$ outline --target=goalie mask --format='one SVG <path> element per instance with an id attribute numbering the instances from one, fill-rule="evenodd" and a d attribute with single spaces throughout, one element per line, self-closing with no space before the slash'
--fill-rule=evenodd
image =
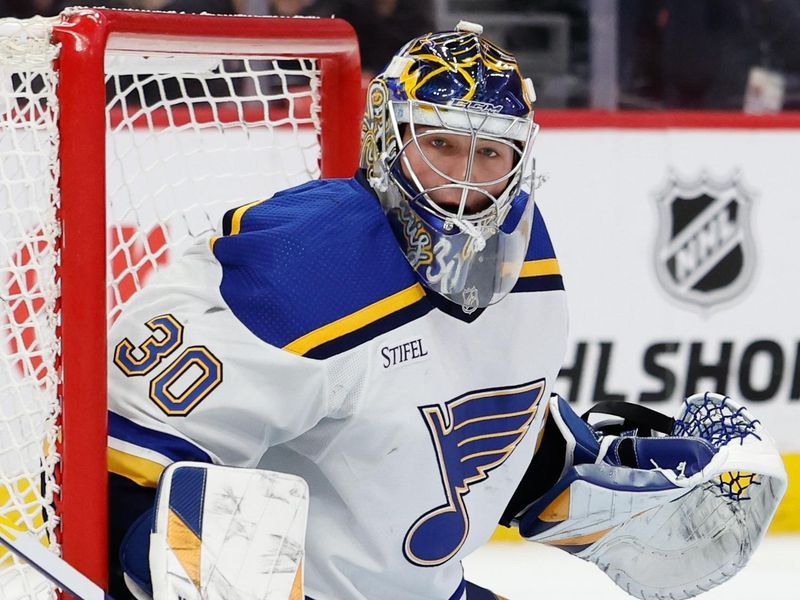
<path id="1" fill-rule="evenodd" d="M 468 313 L 501 300 L 516 283 L 526 254 L 532 224 L 534 171 L 531 147 L 538 127 L 533 120 L 534 89 L 529 79 L 522 79 L 515 57 L 480 36 L 481 26 L 460 22 L 454 32 L 432 33 L 410 41 L 396 54 L 385 70 L 370 82 L 362 133 L 361 166 L 382 204 L 405 255 L 425 286 L 461 306 Z"/>

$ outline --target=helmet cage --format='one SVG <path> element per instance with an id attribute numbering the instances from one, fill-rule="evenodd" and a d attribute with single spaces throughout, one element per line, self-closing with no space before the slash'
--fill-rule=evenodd
<path id="1" fill-rule="evenodd" d="M 532 175 L 532 142 L 538 130 L 538 125 L 528 118 L 497 114 L 458 107 L 447 107 L 425 102 L 408 100 L 387 102 L 388 124 L 393 130 L 389 137 L 394 143 L 386 158 L 391 157 L 384 169 L 413 206 L 443 220 L 443 228 L 448 231 L 466 224 L 500 229 L 511 208 L 512 201 L 523 188 L 531 188 L 524 175 Z M 420 146 L 420 139 L 439 134 L 459 135 L 470 137 L 470 148 L 464 176 L 459 178 L 442 171 Z M 473 181 L 472 174 L 475 149 L 479 140 L 486 140 L 510 146 L 514 153 L 514 164 L 509 171 L 491 180 Z M 408 162 L 405 151 L 411 144 L 415 145 L 420 155 L 432 171 L 449 182 L 425 189 Z M 431 197 L 432 192 L 449 188 L 461 189 L 461 197 L 458 209 L 454 211 L 438 204 Z M 466 213 L 466 200 L 470 191 L 486 196 L 490 203 L 485 209 L 472 214 Z M 504 181 L 508 182 L 502 193 L 496 197 L 487 191 L 487 187 Z M 402 125 L 410 127 L 410 138 L 403 144 L 402 140 Z M 418 132 L 418 126 L 432 127 L 424 132 Z M 401 169 L 404 162 L 411 179 Z"/>
<path id="2" fill-rule="evenodd" d="M 492 114 L 456 107 L 447 107 L 416 101 L 395 101 L 387 103 L 385 139 L 391 142 L 381 156 L 381 171 L 388 181 L 387 191 L 382 195 L 389 219 L 409 261 L 426 287 L 460 305 L 468 313 L 497 302 L 507 294 L 515 284 L 522 266 L 532 225 L 533 205 L 532 198 L 534 173 L 531 148 L 538 126 L 529 118 Z M 469 158 L 463 178 L 444 173 L 422 150 L 419 139 L 438 133 L 470 136 L 470 158 L 479 140 L 492 140 L 514 148 L 515 160 L 509 171 L 490 181 L 471 182 L 471 162 Z M 408 178 L 402 168 L 405 150 L 414 143 L 429 168 L 450 182 L 426 190 L 407 162 Z M 461 201 L 455 211 L 438 204 L 430 197 L 434 191 L 446 188 L 462 189 Z M 466 195 L 474 189 L 491 200 L 490 206 L 474 214 L 465 213 Z M 509 182 L 498 196 L 493 196 L 483 187 L 504 181 Z M 403 125 L 410 127 L 410 135 L 405 143 L 401 142 Z M 419 126 L 433 127 L 423 132 L 417 131 Z"/>

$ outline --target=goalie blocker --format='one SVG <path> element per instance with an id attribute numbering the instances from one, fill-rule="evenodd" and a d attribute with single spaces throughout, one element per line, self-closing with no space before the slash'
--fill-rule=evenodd
<path id="1" fill-rule="evenodd" d="M 788 484 L 785 469 L 772 439 L 750 413 L 728 397 L 706 392 L 686 399 L 674 420 L 638 405 L 607 402 L 579 418 L 561 397 L 552 396 L 541 445 L 500 523 L 517 525 L 524 538 L 554 546 L 594 563 L 629 594 L 644 599 L 689 599 L 725 581 L 743 568 L 763 537 Z M 590 413 L 605 413 L 615 418 L 591 426 L 587 423 Z M 562 462 L 552 460 L 555 456 L 563 456 Z"/>
<path id="2" fill-rule="evenodd" d="M 160 478 L 154 510 L 144 514 L 132 527 L 123 544 L 121 555 L 127 587 L 137 599 L 172 600 L 222 600 L 232 598 L 247 600 L 303 600 L 302 565 L 308 509 L 308 487 L 304 480 L 293 475 L 257 469 L 246 469 L 191 462 L 179 462 L 168 466 Z"/>

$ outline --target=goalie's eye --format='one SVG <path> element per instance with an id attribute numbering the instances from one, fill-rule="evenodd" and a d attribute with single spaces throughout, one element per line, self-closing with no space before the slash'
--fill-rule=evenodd
<path id="1" fill-rule="evenodd" d="M 488 141 L 480 142 L 476 150 L 476 154 L 479 158 L 490 161 L 502 162 L 510 168 L 516 161 L 515 151 L 510 145 L 498 142 Z"/>
<path id="2" fill-rule="evenodd" d="M 428 143 L 431 147 L 442 149 L 446 148 L 449 144 L 447 140 L 441 137 L 430 137 Z"/>

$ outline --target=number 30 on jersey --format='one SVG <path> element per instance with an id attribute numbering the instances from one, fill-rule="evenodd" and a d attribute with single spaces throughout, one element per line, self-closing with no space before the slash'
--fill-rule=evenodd
<path id="1" fill-rule="evenodd" d="M 128 377 L 141 377 L 156 372 L 149 385 L 149 397 L 168 416 L 185 416 L 216 388 L 222 381 L 222 364 L 212 352 L 204 346 L 196 345 L 185 348 L 177 357 L 170 361 L 165 361 L 182 346 L 183 340 L 183 327 L 173 315 L 165 314 L 153 318 L 144 324 L 154 333 L 136 347 L 127 337 L 118 343 L 115 349 L 113 363 Z"/>

